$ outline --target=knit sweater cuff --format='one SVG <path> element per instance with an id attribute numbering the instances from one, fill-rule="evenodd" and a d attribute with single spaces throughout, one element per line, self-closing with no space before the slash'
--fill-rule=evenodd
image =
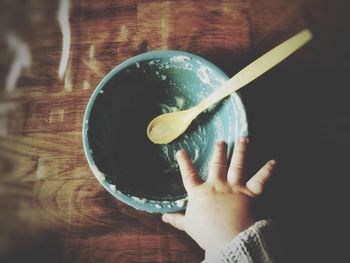
<path id="1" fill-rule="evenodd" d="M 237 262 L 242 263 L 268 263 L 275 262 L 270 254 L 266 241 L 270 239 L 271 233 L 271 221 L 267 220 L 262 220 L 257 222 L 246 230 L 240 233 L 228 244 L 220 251 L 216 254 L 206 255 L 205 263 L 233 263 Z"/>

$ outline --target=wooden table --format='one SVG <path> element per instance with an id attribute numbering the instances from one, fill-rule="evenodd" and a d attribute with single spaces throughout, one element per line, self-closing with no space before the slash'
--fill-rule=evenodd
<path id="1" fill-rule="evenodd" d="M 103 76 L 124 60 L 146 51 L 161 49 L 176 49 L 192 52 L 209 59 L 231 76 L 248 63 L 290 36 L 306 27 L 310 27 L 315 35 L 314 41 L 282 64 L 245 88 L 242 92 L 249 119 L 252 145 L 251 160 L 248 171 L 252 172 L 270 158 L 276 157 L 281 164 L 270 192 L 263 200 L 270 202 L 264 213 L 280 222 L 282 236 L 291 251 L 289 257 L 300 262 L 322 262 L 342 250 L 339 241 L 335 247 L 331 241 L 341 236 L 336 227 L 342 224 L 341 201 L 345 192 L 341 190 L 347 160 L 345 152 L 349 145 L 348 100 L 343 96 L 345 76 L 349 74 L 349 41 L 345 35 L 349 33 L 348 5 L 346 0 L 329 1 L 325 0 L 267 0 L 263 1 L 227 0 L 220 1 L 168 0 L 128 0 L 70 1 L 68 14 L 64 1 L 19 1 L 3 1 L 0 5 L 1 42 L 0 71 L 0 262 L 7 262 L 113 262 L 200 262 L 205 254 L 187 235 L 161 223 L 160 216 L 137 211 L 116 200 L 99 185 L 89 169 L 83 153 L 81 133 L 83 113 L 90 95 Z M 67 42 L 63 45 L 62 28 Z"/>

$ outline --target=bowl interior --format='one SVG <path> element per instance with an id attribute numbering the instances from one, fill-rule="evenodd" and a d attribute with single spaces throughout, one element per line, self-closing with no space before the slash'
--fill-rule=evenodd
<path id="1" fill-rule="evenodd" d="M 115 185 L 121 194 L 127 197 L 137 197 L 132 200 L 150 200 L 162 209 L 166 203 L 167 211 L 177 210 L 171 208 L 170 204 L 186 197 L 186 192 L 183 186 L 178 166 L 175 160 L 175 154 L 177 150 L 184 149 L 188 151 L 196 167 L 204 180 L 207 176 L 207 166 L 217 140 L 224 140 L 232 145 L 236 136 L 247 134 L 247 125 L 244 108 L 238 95 L 234 94 L 198 117 L 184 134 L 170 144 L 162 145 L 153 144 L 146 136 L 146 128 L 149 122 L 156 116 L 162 113 L 186 109 L 197 104 L 219 87 L 227 77 L 222 71 L 209 62 L 195 55 L 176 51 L 160 51 L 146 53 L 128 60 L 113 70 L 100 84 L 89 102 L 90 107 L 87 111 L 85 120 L 88 153 L 93 163 L 106 177 L 107 183 Z M 147 202 L 143 201 L 141 209 L 150 210 L 147 206 Z"/>

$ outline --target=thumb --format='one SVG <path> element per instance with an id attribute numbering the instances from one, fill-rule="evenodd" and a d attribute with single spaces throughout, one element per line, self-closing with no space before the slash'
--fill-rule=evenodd
<path id="1" fill-rule="evenodd" d="M 185 231 L 185 215 L 181 213 L 170 213 L 168 214 L 163 214 L 162 217 L 163 222 L 167 223 L 180 230 Z"/>
<path id="2" fill-rule="evenodd" d="M 264 165 L 247 183 L 246 186 L 255 196 L 257 196 L 263 193 L 264 187 L 265 185 L 272 175 L 277 163 L 275 160 L 271 160 Z"/>

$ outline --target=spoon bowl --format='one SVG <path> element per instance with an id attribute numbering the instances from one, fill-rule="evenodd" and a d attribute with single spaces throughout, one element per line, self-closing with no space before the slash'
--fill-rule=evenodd
<path id="1" fill-rule="evenodd" d="M 177 138 L 173 134 L 181 134 L 186 131 L 186 130 L 196 116 L 196 112 L 192 109 L 185 110 L 176 112 L 171 112 L 163 114 L 153 119 L 149 124 L 147 128 L 147 136 L 152 138 L 152 141 L 157 144 L 165 144 L 172 141 Z"/>

